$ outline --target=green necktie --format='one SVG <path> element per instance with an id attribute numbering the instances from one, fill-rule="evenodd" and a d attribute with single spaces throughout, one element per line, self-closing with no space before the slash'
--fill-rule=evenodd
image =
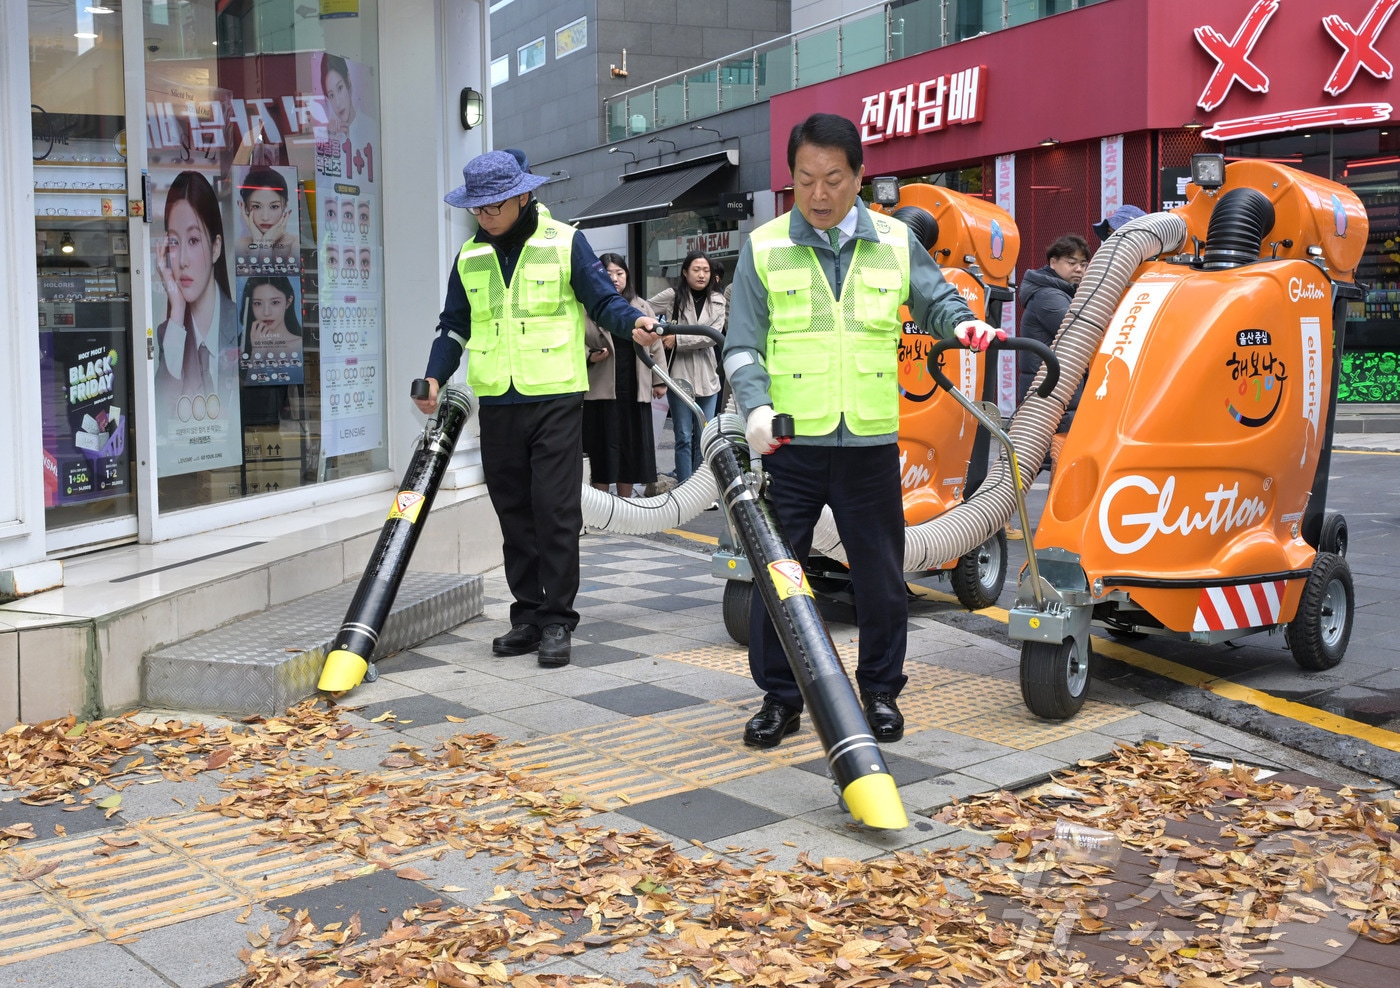
<path id="1" fill-rule="evenodd" d="M 827 231 L 830 243 L 834 251 L 839 254 L 840 248 L 840 244 L 839 239 L 840 235 L 840 231 L 838 227 L 833 227 Z"/>

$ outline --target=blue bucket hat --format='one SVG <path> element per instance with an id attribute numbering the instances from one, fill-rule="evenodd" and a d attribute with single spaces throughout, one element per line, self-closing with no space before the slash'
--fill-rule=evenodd
<path id="1" fill-rule="evenodd" d="M 1112 234 L 1132 220 L 1147 215 L 1141 208 L 1131 205 L 1124 205 L 1117 209 L 1099 223 L 1093 225 L 1092 229 L 1101 241 L 1106 241 Z"/>
<path id="2" fill-rule="evenodd" d="M 505 201 L 515 196 L 534 190 L 547 182 L 548 178 L 523 172 L 516 157 L 505 151 L 491 151 L 473 158 L 463 169 L 464 183 L 444 197 L 444 201 L 453 206 L 461 208 L 479 207 Z"/>

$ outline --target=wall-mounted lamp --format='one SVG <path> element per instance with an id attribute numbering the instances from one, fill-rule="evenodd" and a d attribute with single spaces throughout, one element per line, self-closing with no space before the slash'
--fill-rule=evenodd
<path id="1" fill-rule="evenodd" d="M 480 125 L 484 117 L 484 99 L 481 93 L 470 87 L 461 89 L 459 106 L 460 122 L 464 130 L 469 131 Z"/>
<path id="2" fill-rule="evenodd" d="M 1193 132 L 1203 129 L 1205 125 L 1194 117 L 1193 119 L 1183 124 L 1182 129 Z"/>
<path id="3" fill-rule="evenodd" d="M 552 180 L 565 181 L 569 180 L 571 177 L 567 170 L 558 170 L 550 173 Z"/>
<path id="4" fill-rule="evenodd" d="M 662 138 L 658 136 L 654 136 L 647 141 L 647 143 L 655 143 L 660 142 L 670 144 L 672 148 L 673 152 L 677 152 L 678 148 L 676 143 L 668 139 Z"/>
<path id="5" fill-rule="evenodd" d="M 626 66 L 627 52 L 625 48 L 621 50 L 621 65 L 610 64 L 609 68 L 611 77 L 616 78 L 625 78 L 629 75 Z"/>
<path id="6" fill-rule="evenodd" d="M 691 125 L 690 130 L 695 131 L 705 131 L 715 133 L 721 142 L 728 139 L 717 130 L 696 124 L 697 125 Z"/>
<path id="7" fill-rule="evenodd" d="M 631 162 L 635 162 L 637 160 L 637 156 L 631 151 L 617 147 L 613 147 L 608 150 L 607 154 L 621 153 L 628 154 Z"/>
<path id="8" fill-rule="evenodd" d="M 66 255 L 72 255 L 75 251 L 75 245 L 70 233 L 65 232 L 60 241 L 60 251 Z"/>
<path id="9" fill-rule="evenodd" d="M 1039 141 L 1039 146 L 1046 147 L 1054 146 L 1060 144 L 1060 140 L 1052 137 L 1048 137 Z"/>

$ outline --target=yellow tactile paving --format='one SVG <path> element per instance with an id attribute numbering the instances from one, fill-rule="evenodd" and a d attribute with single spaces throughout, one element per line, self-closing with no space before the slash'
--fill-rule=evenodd
<path id="1" fill-rule="evenodd" d="M 205 916 L 244 904 L 249 900 L 179 853 L 133 829 L 122 829 L 101 835 L 90 834 L 48 843 L 31 852 L 40 863 L 59 862 L 59 867 L 46 878 L 54 898 L 62 898 L 70 908 L 108 938 L 117 938 L 146 930 Z M 119 844 L 135 841 L 130 847 L 114 847 L 101 837 Z"/>
<path id="2" fill-rule="evenodd" d="M 1016 683 L 980 676 L 971 676 L 940 688 L 902 693 L 898 705 L 906 718 L 906 731 L 937 727 L 954 730 L 951 726 L 1022 702 Z"/>
<path id="3" fill-rule="evenodd" d="M 103 936 L 89 928 L 86 922 L 44 894 L 35 882 L 23 882 L 0 876 L 0 967 L 40 956 L 103 941 Z"/>
<path id="4" fill-rule="evenodd" d="M 340 851 L 317 848 L 305 853 L 295 846 L 272 841 L 258 832 L 268 826 L 265 821 L 226 818 L 213 813 L 152 819 L 136 825 L 138 829 L 182 851 L 227 883 L 255 900 L 285 895 L 337 881 L 337 872 L 347 872 L 364 864 L 363 860 Z"/>
<path id="5" fill-rule="evenodd" d="M 634 760 L 626 759 L 579 744 L 567 735 L 546 738 L 494 752 L 486 758 L 490 764 L 504 771 L 518 771 L 545 776 L 561 791 L 578 795 L 583 800 L 606 805 L 614 800 L 625 803 L 642 801 L 694 788 L 688 783 L 652 770 Z"/>
<path id="6" fill-rule="evenodd" d="M 983 713 L 972 719 L 943 725 L 945 730 L 1023 750 L 1081 734 L 1088 730 L 1132 716 L 1133 711 L 1097 701 L 1088 701 L 1072 721 L 1064 722 L 1045 721 L 1034 716 L 1020 703 L 997 710 Z"/>
<path id="7" fill-rule="evenodd" d="M 747 648 L 733 643 L 704 646 L 660 655 L 655 658 L 681 662 L 714 671 L 723 672 L 746 677 L 750 675 L 747 654 Z"/>

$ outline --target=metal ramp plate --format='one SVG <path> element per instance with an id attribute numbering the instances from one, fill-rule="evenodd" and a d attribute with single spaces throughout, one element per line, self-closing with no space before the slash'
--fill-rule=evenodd
<path id="1" fill-rule="evenodd" d="M 316 694 L 319 674 L 359 583 L 357 579 L 146 654 L 143 665 L 143 704 L 157 708 L 248 715 L 278 715 L 291 705 Z M 421 642 L 483 613 L 484 582 L 480 575 L 412 573 L 405 575 L 374 655 L 380 658 Z"/>

